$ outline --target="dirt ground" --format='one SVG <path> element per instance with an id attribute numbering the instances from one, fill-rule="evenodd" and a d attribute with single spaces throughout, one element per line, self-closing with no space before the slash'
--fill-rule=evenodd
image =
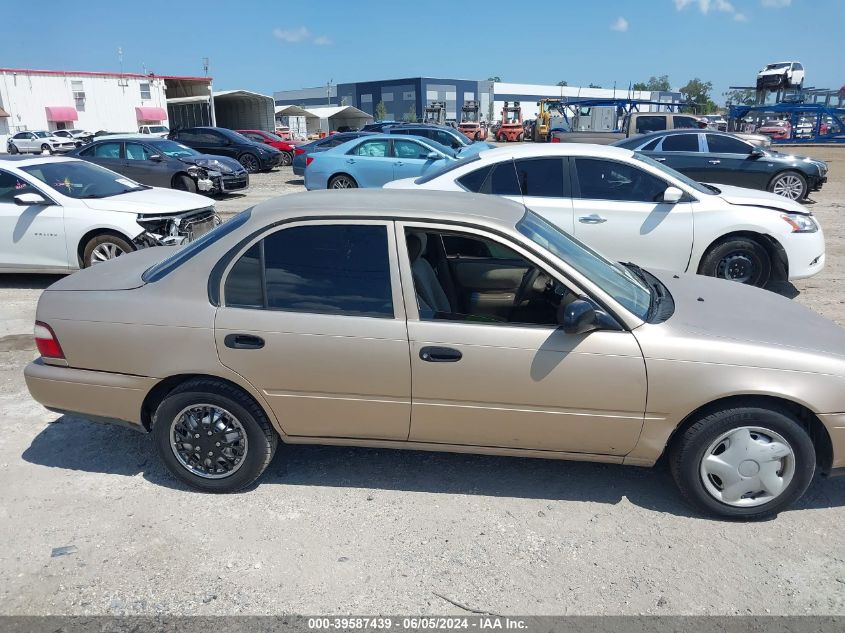
<path id="1" fill-rule="evenodd" d="M 714 521 L 697 516 L 680 499 L 664 467 L 653 469 L 524 459 L 326 447 L 283 447 L 257 486 L 239 495 L 215 496 L 188 491 L 160 465 L 147 435 L 47 412 L 29 397 L 22 378 L 23 366 L 36 355 L 30 338 L 37 297 L 54 276 L 6 276 L 0 280 L 0 477 L 0 614 L 465 614 L 442 596 L 471 608 L 502 614 L 845 614 L 845 480 L 816 480 L 798 506 L 769 522 L 751 524 Z M 811 203 L 827 237 L 827 267 L 817 278 L 775 288 L 845 326 L 845 148 L 798 149 L 831 162 L 830 181 Z M 303 189 L 288 167 L 255 177 L 250 193 L 218 201 L 220 212 L 229 215 L 269 196 Z"/>

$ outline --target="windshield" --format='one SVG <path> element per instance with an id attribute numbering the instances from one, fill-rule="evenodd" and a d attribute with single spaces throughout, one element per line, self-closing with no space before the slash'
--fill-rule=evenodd
<path id="1" fill-rule="evenodd" d="M 147 141 L 147 143 L 159 151 L 168 156 L 177 158 L 195 156 L 201 155 L 200 153 L 193 149 L 171 140 L 162 140 L 160 141 Z"/>
<path id="2" fill-rule="evenodd" d="M 638 152 L 634 152 L 634 157 L 638 160 L 657 168 L 666 175 L 679 180 L 689 187 L 701 193 L 713 196 L 714 192 L 700 183 L 693 180 L 687 176 L 653 159 Z"/>
<path id="3" fill-rule="evenodd" d="M 457 158 L 457 152 L 451 148 L 444 145 L 436 141 L 429 139 L 422 139 L 429 145 L 435 149 L 452 158 Z"/>
<path id="4" fill-rule="evenodd" d="M 424 175 L 414 181 L 418 185 L 426 183 L 451 171 L 473 162 L 481 159 L 480 155 L 476 153 L 468 156 L 463 156 L 454 161 L 450 161 L 445 163 L 440 167 L 431 170 Z"/>
<path id="5" fill-rule="evenodd" d="M 42 138 L 46 138 L 47 137 L 52 136 L 52 133 L 44 131 L 40 131 L 34 133 L 36 137 Z"/>
<path id="6" fill-rule="evenodd" d="M 628 269 L 620 265 L 613 263 L 532 211 L 528 211 L 515 227 L 521 233 L 571 266 L 604 291 L 633 314 L 643 320 L 647 319 L 651 303 L 651 292 L 645 283 L 639 279 Z"/>
<path id="7" fill-rule="evenodd" d="M 62 161 L 51 163 L 45 163 L 23 167 L 21 169 L 41 181 L 61 194 L 73 198 L 80 199 L 103 198 L 139 190 L 147 187 L 109 170 L 85 161 Z"/>
<path id="8" fill-rule="evenodd" d="M 158 133 L 167 132 L 170 130 L 165 126 L 149 126 L 148 128 L 151 133 Z"/>
<path id="9" fill-rule="evenodd" d="M 790 63 L 777 63 L 775 64 L 771 64 L 766 66 L 765 70 L 775 70 L 779 69 L 788 68 L 790 65 Z"/>

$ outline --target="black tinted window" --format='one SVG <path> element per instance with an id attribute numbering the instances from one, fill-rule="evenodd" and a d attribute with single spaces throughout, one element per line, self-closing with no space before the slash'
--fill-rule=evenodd
<path id="1" fill-rule="evenodd" d="M 697 152 L 699 147 L 697 134 L 679 134 L 665 137 L 662 147 L 662 151 L 673 152 Z"/>
<path id="2" fill-rule="evenodd" d="M 465 187 L 468 191 L 477 193 L 481 191 L 482 186 L 487 178 L 493 167 L 489 165 L 471 172 L 457 179 L 458 183 Z"/>
<path id="3" fill-rule="evenodd" d="M 15 196 L 27 193 L 40 193 L 27 183 L 11 173 L 0 171 L 0 202 L 9 203 L 14 203 Z M 26 207 L 19 207 L 22 213 Z"/>
<path id="4" fill-rule="evenodd" d="M 654 150 L 661 139 L 661 137 L 657 137 L 644 146 L 642 147 L 640 151 L 652 151 Z"/>
<path id="5" fill-rule="evenodd" d="M 526 196 L 549 197 L 564 197 L 563 176 L 563 164 L 561 158 L 544 158 L 542 159 L 524 159 L 516 161 L 516 167 L 519 177 L 522 194 Z"/>
<path id="6" fill-rule="evenodd" d="M 232 268 L 226 280 L 224 290 L 227 305 L 241 307 L 264 308 L 264 302 L 261 275 L 261 243 L 257 243 L 250 248 L 236 263 Z"/>
<path id="7" fill-rule="evenodd" d="M 492 175 L 484 189 L 483 193 L 490 193 L 496 195 L 506 195 L 517 196 L 521 195 L 520 187 L 518 182 L 514 165 L 511 160 L 495 165 Z"/>
<path id="8" fill-rule="evenodd" d="M 751 145 L 739 139 L 728 136 L 710 134 L 706 135 L 709 151 L 712 153 L 718 153 L 749 154 L 752 148 Z"/>
<path id="9" fill-rule="evenodd" d="M 660 200 L 667 186 L 664 181 L 642 170 L 623 163 L 597 159 L 575 158 L 580 194 L 580 198 L 587 199 L 644 202 L 655 202 Z"/>
<path id="10" fill-rule="evenodd" d="M 266 287 L 266 307 L 286 311 L 365 316 L 393 318 L 393 310 L 386 228 L 382 226 L 354 225 L 334 225 L 330 226 L 304 226 L 281 230 L 263 239 L 264 272 Z M 247 253 L 243 265 L 240 259 L 232 271 L 238 270 L 238 277 L 232 282 L 233 298 L 244 303 L 232 304 L 253 306 L 258 296 L 254 280 L 243 281 L 250 274 L 260 279 L 261 266 L 254 266 L 255 253 Z M 227 304 L 229 301 L 229 281 L 227 277 Z"/>
<path id="11" fill-rule="evenodd" d="M 699 128 L 699 122 L 696 118 L 684 116 L 676 116 L 674 119 L 674 128 L 678 129 L 683 128 Z"/>
<path id="12" fill-rule="evenodd" d="M 641 133 L 645 133 L 664 130 L 666 129 L 666 117 L 662 116 L 644 116 L 636 118 L 636 132 Z"/>

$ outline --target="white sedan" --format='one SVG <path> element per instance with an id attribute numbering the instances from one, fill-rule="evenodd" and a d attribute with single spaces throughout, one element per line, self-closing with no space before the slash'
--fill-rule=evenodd
<path id="1" fill-rule="evenodd" d="M 6 156 L 0 158 L 0 272 L 38 272 L 65 273 L 104 261 L 143 247 L 181 244 L 206 233 L 220 222 L 213 205 L 205 197 L 181 191 L 150 187 L 88 162 L 71 158 Z"/>
<path id="2" fill-rule="evenodd" d="M 28 153 L 46 153 L 50 154 L 71 151 L 76 147 L 76 141 L 58 136 L 54 135 L 52 131 L 25 131 L 17 133 L 7 140 L 7 151 L 9 154 Z"/>
<path id="3" fill-rule="evenodd" d="M 763 286 L 770 280 L 791 280 L 809 277 L 820 272 L 826 260 L 823 232 L 813 215 L 801 204 L 774 194 L 731 186 L 701 184 L 645 156 L 621 148 L 582 144 L 529 145 L 489 149 L 416 179 L 405 179 L 386 183 L 387 188 L 468 191 L 498 195 L 520 202 L 610 258 L 656 269 L 693 272 Z"/>

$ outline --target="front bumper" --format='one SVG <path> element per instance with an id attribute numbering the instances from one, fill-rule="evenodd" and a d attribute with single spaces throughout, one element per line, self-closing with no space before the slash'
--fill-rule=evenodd
<path id="1" fill-rule="evenodd" d="M 845 475 L 845 413 L 837 413 L 833 414 L 819 414 L 818 417 L 821 421 L 827 430 L 831 440 L 832 452 L 832 458 L 829 475 L 836 476 Z"/>
<path id="2" fill-rule="evenodd" d="M 825 264 L 825 247 L 823 231 L 819 229 L 816 233 L 795 233 L 790 235 L 790 239 L 783 240 L 782 244 L 787 256 L 789 270 L 788 280 L 796 280 L 811 277 L 821 272 Z"/>
<path id="3" fill-rule="evenodd" d="M 787 79 L 781 74 L 779 75 L 772 75 L 758 76 L 756 82 L 756 86 L 758 89 L 765 88 L 777 88 L 786 85 Z"/>
<path id="4" fill-rule="evenodd" d="M 40 357 L 26 366 L 24 374 L 28 390 L 35 400 L 50 410 L 62 413 L 72 413 L 104 420 L 121 421 L 143 431 L 141 416 L 143 402 L 149 392 L 159 381 L 153 378 L 63 367 L 45 364 Z"/>

